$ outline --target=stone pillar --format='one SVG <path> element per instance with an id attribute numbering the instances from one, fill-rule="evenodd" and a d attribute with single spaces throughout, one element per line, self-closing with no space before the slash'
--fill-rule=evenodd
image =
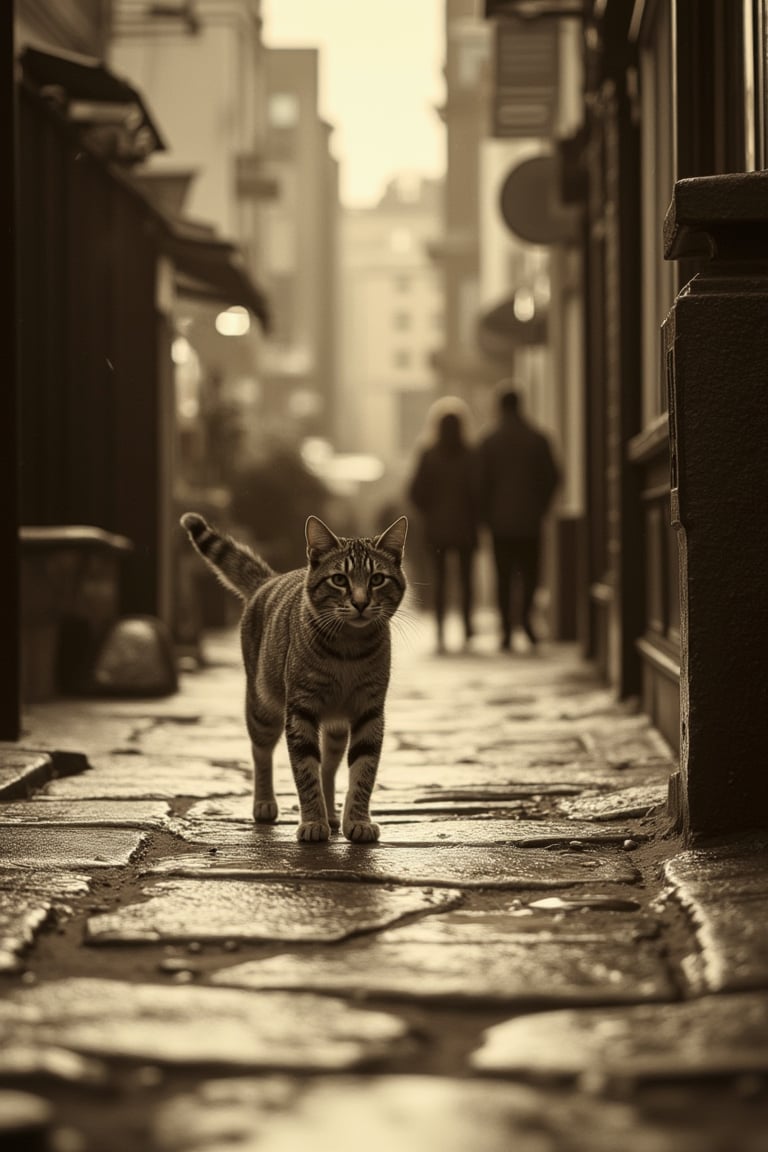
<path id="1" fill-rule="evenodd" d="M 669 405 L 672 522 L 680 540 L 681 652 L 681 767 L 677 786 L 670 789 L 671 808 L 688 842 L 768 828 L 768 172 L 694 178 L 677 182 L 664 226 L 666 259 L 710 258 L 702 270 L 681 290 L 662 330 Z"/>

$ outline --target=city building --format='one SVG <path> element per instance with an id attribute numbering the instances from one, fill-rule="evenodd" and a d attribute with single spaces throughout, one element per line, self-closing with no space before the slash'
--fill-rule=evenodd
<path id="1" fill-rule="evenodd" d="M 431 402 L 439 395 L 434 356 L 444 341 L 445 321 L 443 288 L 439 274 L 428 253 L 442 229 L 442 184 L 438 181 L 402 176 L 390 181 L 378 203 L 370 207 L 350 207 L 343 210 L 340 234 L 341 284 L 338 327 L 340 355 L 339 390 L 334 435 L 339 448 L 346 453 L 362 453 L 378 458 L 385 472 L 376 497 L 383 501 L 386 493 L 398 496 Z"/>
<path id="2" fill-rule="evenodd" d="M 107 58 L 116 71 L 131 78 L 144 94 L 164 127 L 167 150 L 153 154 L 136 175 L 147 197 L 174 220 L 182 217 L 185 234 L 195 234 L 201 243 L 217 234 L 236 242 L 243 267 L 250 276 L 262 278 L 261 260 L 263 205 L 275 192 L 264 172 L 266 85 L 260 0 L 202 0 L 169 6 L 137 4 L 134 0 L 114 0 Z M 226 500 L 226 484 L 232 469 L 253 450 L 253 437 L 262 401 L 263 329 L 243 308 L 223 294 L 216 298 L 189 278 L 172 303 L 175 336 L 173 351 L 179 431 L 179 498 L 191 487 L 207 490 L 213 502 Z"/>
<path id="3" fill-rule="evenodd" d="M 478 345 L 477 329 L 481 300 L 481 149 L 488 132 L 488 102 L 487 85 L 491 40 L 488 26 L 478 17 L 473 0 L 445 0 L 445 103 L 437 111 L 445 126 L 446 148 L 446 169 L 441 232 L 429 249 L 442 283 L 444 318 L 442 339 L 435 356 L 438 394 L 461 396 L 474 412 L 487 413 L 489 388 L 499 374 L 498 368 Z"/>
<path id="4" fill-rule="evenodd" d="M 265 52 L 265 123 L 264 168 L 275 194 L 264 205 L 260 267 L 273 304 L 274 326 L 269 344 L 264 351 L 265 418 L 293 429 L 296 437 L 332 438 L 335 420 L 337 370 L 338 224 L 339 206 L 338 163 L 331 149 L 333 127 L 320 117 L 318 107 L 319 50 L 313 48 L 268 48 Z"/>

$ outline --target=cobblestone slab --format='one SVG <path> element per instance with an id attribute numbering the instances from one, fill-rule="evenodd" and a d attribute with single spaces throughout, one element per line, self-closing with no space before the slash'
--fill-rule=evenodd
<path id="1" fill-rule="evenodd" d="M 403 916 L 438 912 L 452 907 L 462 900 L 461 893 L 442 890 L 435 892 L 412 887 L 393 890 L 343 883 L 330 885 L 308 884 L 255 883 L 251 880 L 187 880 L 165 881 L 143 891 L 148 900 L 119 908 L 118 912 L 90 917 L 87 926 L 88 943 L 127 943 L 161 941 L 256 940 L 269 941 L 334 942 L 395 924 Z"/>
<path id="2" fill-rule="evenodd" d="M 554 937 L 550 934 L 522 933 L 495 941 L 480 940 L 477 926 L 461 940 L 459 934 L 411 939 L 398 940 L 396 932 L 387 933 L 385 938 L 351 944 L 323 952 L 284 954 L 245 963 L 220 971 L 211 978 L 215 984 L 259 989 L 272 988 L 393 998 L 414 1002 L 443 1001 L 456 1005 L 475 1003 L 514 1004 L 529 1006 L 630 1003 L 674 999 L 675 992 L 664 963 L 653 943 L 605 938 Z"/>
<path id="3" fill-rule="evenodd" d="M 3 824 L 26 825 L 66 825 L 157 827 L 165 827 L 170 809 L 165 801 L 123 800 L 117 802 L 84 800 L 77 801 L 51 799 L 45 796 L 25 802 L 10 803 L 0 807 L 0 828 Z"/>
<path id="4" fill-rule="evenodd" d="M 637 912 L 642 906 L 641 901 L 619 892 L 609 894 L 582 892 L 578 894 L 570 894 L 546 897 L 542 897 L 528 903 L 526 907 L 528 911 L 539 912 L 543 910 L 562 914 L 573 913 L 583 913 L 593 910 L 608 912 Z"/>
<path id="5" fill-rule="evenodd" d="M 90 885 L 86 877 L 63 873 L 37 872 L 29 874 L 11 869 L 0 871 L 0 972 L 19 971 L 24 953 L 31 947 L 39 931 L 55 913 L 68 910 L 68 900 L 88 893 Z"/>
<path id="6" fill-rule="evenodd" d="M 454 817 L 482 818 L 493 812 L 501 812 L 512 817 L 534 815 L 545 812 L 539 796 L 535 801 L 527 797 L 494 801 L 475 798 L 458 800 L 446 799 L 442 800 L 425 798 L 423 794 L 399 801 L 391 799 L 389 794 L 379 793 L 376 798 L 377 819 L 408 820 L 421 817 Z"/>
<path id="7" fill-rule="evenodd" d="M 5 1081 L 29 1081 L 33 1078 L 43 1077 L 67 1083 L 91 1087 L 104 1085 L 109 1077 L 106 1065 L 101 1061 L 51 1046 L 43 1048 L 11 1041 L 0 1052 L 0 1076 Z"/>
<path id="8" fill-rule="evenodd" d="M 552 940 L 596 942 L 602 940 L 630 943 L 642 939 L 655 939 L 659 934 L 659 920 L 640 911 L 641 903 L 631 898 L 632 887 L 611 895 L 574 896 L 572 906 L 559 897 L 521 900 L 506 893 L 494 891 L 470 897 L 457 907 L 380 934 L 379 939 L 386 941 L 437 944 L 469 943 L 480 938 L 485 944 L 518 942 L 521 938 L 535 936 L 542 942 Z"/>
<path id="9" fill-rule="evenodd" d="M 381 845 L 357 846 L 343 842 L 313 845 L 270 843 L 266 837 L 250 849 L 221 847 L 215 854 L 193 854 L 160 860 L 148 869 L 147 874 L 187 876 L 260 876 L 299 880 L 315 879 L 360 881 L 371 884 L 388 883 L 466 888 L 479 887 L 518 889 L 539 888 L 547 889 L 588 882 L 631 883 L 639 879 L 639 873 L 619 849 L 612 854 L 587 852 L 556 853 L 546 849 L 517 849 L 509 847 L 448 846 L 413 848 Z"/>
<path id="10" fill-rule="evenodd" d="M 15 893 L 12 897 L 0 891 L 0 973 L 17 972 L 21 967 L 21 957 L 31 946 L 39 930 L 46 922 L 52 910 L 50 902 L 31 893 Z"/>
<path id="11" fill-rule="evenodd" d="M 175 758 L 187 754 L 201 759 L 250 763 L 251 749 L 243 718 L 239 718 L 231 723 L 223 723 L 218 729 L 202 724 L 160 724 L 141 736 L 140 743 L 142 754 L 156 759 L 170 756 Z"/>
<path id="12" fill-rule="evenodd" d="M 3 830 L 0 852 L 0 867 L 9 868 L 43 869 L 52 867 L 73 868 L 104 868 L 128 864 L 148 837 L 139 830 L 80 826 L 46 826 L 10 825 Z"/>
<path id="13" fill-rule="evenodd" d="M 442 724 L 433 717 L 421 714 L 411 730 L 403 731 L 397 720 L 391 724 L 385 748 L 393 754 L 409 754 L 433 758 L 440 755 L 454 760 L 493 752 L 496 759 L 501 752 L 518 760 L 546 759 L 550 763 L 565 763 L 577 760 L 589 751 L 582 739 L 568 734 L 556 739 L 550 730 L 538 739 L 531 732 L 503 732 L 496 723 L 489 724 L 487 717 L 475 717 L 475 721 L 454 715 Z"/>
<path id="14" fill-rule="evenodd" d="M 539 708 L 545 715 L 570 722 L 581 722 L 604 718 L 614 721 L 624 717 L 637 718 L 636 706 L 626 701 L 617 701 L 612 690 L 603 688 L 591 689 L 583 685 L 583 690 L 571 699 L 566 691 L 566 699 L 534 698 Z"/>
<path id="15" fill-rule="evenodd" d="M 605 1079 L 652 1080 L 768 1072 L 768 993 L 703 998 L 695 1001 L 663 1005 L 638 1005 L 618 1010 L 589 1009 L 543 1013 L 509 1020 L 486 1030 L 482 1046 L 470 1058 L 474 1070 L 496 1074 L 575 1078 L 586 1075 Z"/>
<path id="16" fill-rule="evenodd" d="M 756 838 L 743 842 L 738 841 L 721 846 L 684 851 L 667 861 L 664 867 L 665 876 L 673 886 L 704 886 L 711 890 L 724 883 L 730 892 L 732 883 L 735 889 L 746 891 L 764 891 L 768 882 L 768 839 Z"/>
<path id="17" fill-rule="evenodd" d="M 548 786 L 568 785 L 577 790 L 623 787 L 632 784 L 646 784 L 658 778 L 658 772 L 641 766 L 624 770 L 613 768 L 598 760 L 586 757 L 581 761 L 570 760 L 543 762 L 501 755 L 495 759 L 487 752 L 474 761 L 456 759 L 448 753 L 433 753 L 398 755 L 382 762 L 379 781 L 393 790 L 408 787 L 444 789 L 508 790 L 508 798 L 523 792 L 530 794 L 541 791 Z"/>
<path id="18" fill-rule="evenodd" d="M 675 896 L 691 916 L 701 954 L 690 958 L 683 968 L 695 992 L 717 992 L 764 988 L 768 986 L 768 853 L 764 844 L 758 842 L 753 850 L 740 852 L 737 846 L 718 850 L 693 850 L 679 855 L 666 863 L 664 872 Z"/>
<path id="19" fill-rule="evenodd" d="M 569 773 L 578 772 L 586 779 L 591 768 L 595 788 L 608 786 L 615 789 L 664 782 L 668 779 L 671 769 L 668 763 L 662 764 L 654 758 L 641 758 L 625 759 L 621 756 L 609 757 L 598 751 L 589 751 L 581 760 L 571 761 L 564 764 L 553 759 L 539 758 L 531 762 L 531 768 L 549 769 L 552 779 L 557 779 L 555 772 L 564 773 L 567 780 Z M 529 768 L 521 779 L 529 779 Z"/>
<path id="20" fill-rule="evenodd" d="M 90 757 L 93 770 L 79 776 L 56 780 L 47 787 L 46 794 L 52 798 L 66 800 L 101 799 L 175 799 L 179 797 L 201 798 L 222 795 L 248 795 L 252 789 L 250 769 L 229 765 L 223 767 L 195 757 L 180 757 L 156 758 L 128 755 Z"/>
<path id="21" fill-rule="evenodd" d="M 111 707 L 111 702 L 78 699 L 75 707 L 72 700 L 59 700 L 33 706 L 24 715 L 25 740 L 30 745 L 42 750 L 81 752 L 86 748 L 90 754 L 107 753 L 113 750 L 131 745 L 136 723 L 132 717 L 121 718 Z"/>
<path id="22" fill-rule="evenodd" d="M 482 802 L 494 807 L 503 802 L 513 804 L 528 800 L 539 802 L 543 797 L 576 796 L 582 793 L 585 786 L 575 782 L 541 781 L 521 784 L 514 781 L 506 780 L 500 783 L 445 785 L 438 782 L 417 786 L 379 784 L 374 795 L 377 800 L 382 800 L 386 804 L 390 797 L 409 798 L 415 807 L 432 802 L 447 804 L 473 802 Z M 595 782 L 591 781 L 589 787 L 594 787 Z"/>
<path id="23" fill-rule="evenodd" d="M 388 842 L 406 845 L 424 845 L 444 842 L 465 845 L 507 844 L 521 846 L 539 846 L 578 842 L 589 843 L 620 843 L 633 833 L 628 828 L 597 828 L 592 824 L 573 821 L 493 819 L 460 822 L 455 820 L 434 821 L 420 826 L 389 827 L 386 834 Z"/>
<path id="24" fill-rule="evenodd" d="M 159 1108 L 153 1134 L 163 1152 L 218 1152 L 226 1147 L 291 1152 L 310 1145 L 320 1152 L 358 1152 L 362 1142 L 370 1152 L 425 1152 L 439 1148 L 446 1152 L 462 1152 L 477 1146 L 480 1130 L 484 1152 L 507 1152 L 512 1145 L 517 1152 L 551 1152 L 541 1127 L 542 1098 L 523 1086 L 497 1086 L 489 1083 L 401 1076 L 382 1078 L 327 1078 L 308 1084 L 283 1079 L 207 1081 L 194 1092 L 176 1096 Z"/>
<path id="25" fill-rule="evenodd" d="M 608 718 L 600 728 L 590 724 L 588 731 L 590 750 L 604 756 L 611 765 L 620 768 L 644 768 L 668 776 L 676 765 L 670 747 L 658 731 L 651 726 L 647 717 L 641 716 L 634 729 L 623 722 L 613 723 Z"/>
<path id="26" fill-rule="evenodd" d="M 218 847 L 249 847 L 257 840 L 293 845 L 296 841 L 295 831 L 299 821 L 298 804 L 294 807 L 279 801 L 280 813 L 275 824 L 255 827 L 252 819 L 242 819 L 238 822 L 217 820 L 187 820 L 185 816 L 173 819 L 169 822 L 169 830 L 188 843 Z M 439 820 L 439 816 L 425 814 L 408 817 L 395 817 L 376 811 L 374 815 L 378 823 L 386 826 L 387 831 L 382 834 L 385 840 L 389 838 L 389 830 L 391 826 L 399 827 L 402 823 L 421 824 Z"/>
<path id="27" fill-rule="evenodd" d="M 702 1152 L 736 1151 L 727 1117 L 692 1115 L 681 1101 L 656 1118 L 633 1102 L 596 1099 L 586 1094 L 556 1094 L 525 1085 L 479 1080 L 399 1075 L 389 1077 L 333 1076 L 304 1080 L 281 1078 L 207 1080 L 194 1091 L 176 1095 L 158 1107 L 152 1133 L 160 1152 L 218 1152 L 235 1148 L 250 1152 L 293 1152 L 308 1146 L 319 1152 L 359 1152 L 362 1143 L 368 1152 L 464 1152 L 476 1148 L 486 1152 Z M 764 1152 L 764 1132 L 754 1121 L 739 1128 L 738 1152 Z"/>
<path id="28" fill-rule="evenodd" d="M 457 817 L 483 817 L 491 811 L 502 811 L 511 815 L 519 813 L 528 815 L 544 809 L 539 799 L 535 802 L 526 798 L 500 801 L 468 800 L 469 801 L 406 799 L 407 792 L 396 793 L 401 799 L 391 799 L 392 793 L 381 790 L 376 798 L 376 821 L 409 821 L 439 818 L 448 814 Z M 195 802 L 185 813 L 184 820 L 186 826 L 196 822 L 238 825 L 251 820 L 250 809 L 250 798 L 237 797 Z M 284 793 L 277 796 L 280 807 L 279 822 L 296 824 L 298 820 L 298 803 L 295 796 Z"/>
<path id="29" fill-rule="evenodd" d="M 729 893 L 725 904 L 717 898 L 708 899 L 706 894 L 683 899 L 694 920 L 697 942 L 701 950 L 700 954 L 685 958 L 683 969 L 693 992 L 727 992 L 768 987 L 768 894 L 748 896 L 738 892 Z"/>
<path id="30" fill-rule="evenodd" d="M 626 787 L 614 792 L 591 792 L 576 798 L 558 799 L 555 804 L 557 810 L 568 818 L 596 821 L 611 821 L 646 816 L 652 809 L 665 807 L 667 800 L 667 782 L 655 784 Z"/>
<path id="31" fill-rule="evenodd" d="M 244 992 L 232 989 L 154 984 L 80 978 L 60 980 L 12 991 L 0 1003 L 0 1050 L 18 1047 L 25 1051 L 67 1050 L 87 1056 L 127 1058 L 163 1065 L 192 1066 L 207 1065 L 238 1068 L 341 1070 L 353 1068 L 369 1060 L 402 1053 L 408 1034 L 407 1025 L 392 1015 L 351 1007 L 343 1000 L 309 995 Z"/>
<path id="32" fill-rule="evenodd" d="M 52 757 L 42 752 L 28 752 L 7 747 L 0 749 L 0 801 L 11 801 L 29 794 L 51 778 L 54 770 Z"/>
<path id="33" fill-rule="evenodd" d="M 572 821 L 491 819 L 468 821 L 434 819 L 430 821 L 411 823 L 388 822 L 383 838 L 386 843 L 406 846 L 449 845 L 471 846 L 494 845 L 538 846 L 568 844 L 578 847 L 587 844 L 619 844 L 633 836 L 637 839 L 645 838 L 642 833 L 633 833 L 630 828 L 602 827 L 593 823 Z M 243 821 L 239 824 L 179 818 L 172 821 L 171 829 L 185 840 L 196 843 L 247 847 L 265 836 L 276 842 L 289 842 L 295 839 L 292 828 L 284 822 L 264 829 L 254 827 L 253 821 Z M 374 818 L 379 815 L 374 808 Z"/>

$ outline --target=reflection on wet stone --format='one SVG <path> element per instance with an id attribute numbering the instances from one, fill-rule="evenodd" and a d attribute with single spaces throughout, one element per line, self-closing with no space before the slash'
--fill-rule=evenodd
<path id="1" fill-rule="evenodd" d="M 394 1075 L 387 1077 L 326 1077 L 300 1081 L 286 1078 L 208 1080 L 195 1092 L 176 1095 L 160 1107 L 153 1133 L 161 1152 L 222 1152 L 227 1147 L 270 1152 L 294 1152 L 308 1144 L 324 1152 L 358 1152 L 362 1142 L 369 1152 L 433 1152 L 463 1152 L 478 1147 L 485 1152 L 599 1152 L 614 1152 L 619 1148 L 637 1152 L 716 1152 L 692 1116 L 676 1113 L 673 1127 L 646 1117 L 632 1102 L 601 1101 L 598 1109 L 590 1097 L 549 1093 L 526 1085 L 456 1078 Z"/>
<path id="2" fill-rule="evenodd" d="M 101 868 L 126 864 L 132 860 L 140 847 L 148 839 L 148 834 L 139 830 L 93 827 L 69 827 L 58 825 L 53 827 L 20 825 L 8 825 L 3 831 L 3 866 L 33 869 L 61 866 L 67 868 Z"/>
<path id="3" fill-rule="evenodd" d="M 183 757 L 152 758 L 143 756 L 112 755 L 91 757 L 92 770 L 80 776 L 56 780 L 48 786 L 47 794 L 57 799 L 68 800 L 92 799 L 153 798 L 171 800 L 181 797 L 200 798 L 223 795 L 246 795 L 251 793 L 250 773 L 244 762 L 241 770 L 235 767 L 221 768 L 201 758 Z"/>
<path id="4" fill-rule="evenodd" d="M 436 819 L 418 824 L 389 822 L 382 838 L 383 843 L 410 846 L 442 844 L 459 846 L 504 845 L 530 846 L 567 843 L 578 837 L 586 843 L 620 843 L 631 834 L 628 828 L 604 827 L 574 821 L 489 819 L 463 822 L 459 825 L 456 820 Z M 232 846 L 248 846 L 266 837 L 273 841 L 289 842 L 284 827 L 255 828 L 252 822 L 222 826 L 221 822 L 181 819 L 172 823 L 172 830 L 190 842 Z"/>
<path id="5" fill-rule="evenodd" d="M 693 1002 L 629 1007 L 622 1010 L 600 1009 L 543 1013 L 507 1021 L 487 1030 L 483 1045 L 474 1053 L 471 1063 L 475 1070 L 492 1073 L 576 1077 L 594 1071 L 608 1078 L 648 1079 L 737 1074 L 757 1071 L 768 1072 L 768 996 L 743 994 L 720 998 L 710 997 Z"/>
<path id="6" fill-rule="evenodd" d="M 22 957 L 53 913 L 67 909 L 69 900 L 87 893 L 90 885 L 87 878 L 72 873 L 4 870 L 0 872 L 0 973 L 19 970 Z"/>
<path id="7" fill-rule="evenodd" d="M 245 992 L 226 989 L 134 983 L 94 979 L 68 979 L 12 992 L 0 1004 L 0 1049 L 63 1049 L 92 1056 L 128 1058 L 182 1066 L 207 1065 L 280 1069 L 285 1068 L 327 1070 L 352 1068 L 369 1059 L 401 1053 L 409 1035 L 406 1026 L 393 1015 L 351 1007 L 342 1001 L 326 997 Z M 306 1042 L 309 1029 L 313 1042 Z"/>
<path id="8" fill-rule="evenodd" d="M 146 874 L 189 876 L 233 877 L 240 876 L 335 880 L 355 880 L 373 884 L 398 883 L 411 886 L 428 885 L 445 887 L 546 888 L 590 882 L 633 883 L 640 875 L 621 850 L 593 852 L 553 852 L 547 849 L 468 845 L 445 845 L 416 848 L 391 845 L 359 846 L 337 843 L 307 846 L 273 842 L 253 844 L 250 848 L 224 846 L 213 855 L 196 853 L 159 860 L 146 870 Z"/>
<path id="9" fill-rule="evenodd" d="M 44 753 L 30 752 L 11 748 L 3 750 L 0 760 L 0 800 L 4 801 L 24 795 L 50 778 L 53 772 L 53 762 L 51 757 Z"/>
<path id="10" fill-rule="evenodd" d="M 558 811 L 569 818 L 587 820 L 606 821 L 646 816 L 651 810 L 666 805 L 668 786 L 665 781 L 657 784 L 641 785 L 604 793 L 589 793 L 577 798 L 557 799 L 556 806 Z"/>
<path id="11" fill-rule="evenodd" d="M 260 989 L 267 988 L 366 995 L 420 1002 L 432 1000 L 454 1003 L 519 1003 L 527 1006 L 584 1003 L 631 1003 L 643 1000 L 670 1000 L 676 993 L 655 946 L 630 940 L 539 935 L 528 932 L 489 942 L 478 940 L 476 931 L 450 939 L 398 940 L 396 930 L 377 940 L 357 943 L 321 953 L 284 954 L 249 962 L 219 972 L 212 978 L 215 984 Z"/>
<path id="12" fill-rule="evenodd" d="M 42 824 L 112 826 L 163 827 L 170 809 L 168 803 L 163 801 L 121 800 L 116 802 L 104 801 L 81 800 L 76 803 L 44 797 L 36 797 L 30 801 L 5 804 L 0 807 L 0 828 L 4 823 L 38 825 Z"/>
<path id="13" fill-rule="evenodd" d="M 691 918 L 701 953 L 684 971 L 696 992 L 734 991 L 765 987 L 768 982 L 768 857 L 764 839 L 754 839 L 750 843 L 684 852 L 666 862 L 664 872 L 675 896 Z"/>
<path id="14" fill-rule="evenodd" d="M 149 899 L 127 906 L 114 913 L 89 918 L 86 937 L 90 943 L 125 943 L 182 940 L 253 940 L 333 942 L 390 925 L 405 916 L 448 909 L 461 901 L 461 893 L 444 890 L 426 893 L 414 886 L 394 891 L 342 882 L 336 885 L 259 883 L 249 880 L 180 880 L 163 882 L 143 891 Z"/>

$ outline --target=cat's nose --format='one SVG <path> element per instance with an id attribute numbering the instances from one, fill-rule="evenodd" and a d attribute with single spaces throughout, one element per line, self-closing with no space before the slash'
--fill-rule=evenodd
<path id="1" fill-rule="evenodd" d="M 352 602 L 358 613 L 362 615 L 369 603 L 369 598 L 364 592 L 356 590 L 352 594 Z"/>

